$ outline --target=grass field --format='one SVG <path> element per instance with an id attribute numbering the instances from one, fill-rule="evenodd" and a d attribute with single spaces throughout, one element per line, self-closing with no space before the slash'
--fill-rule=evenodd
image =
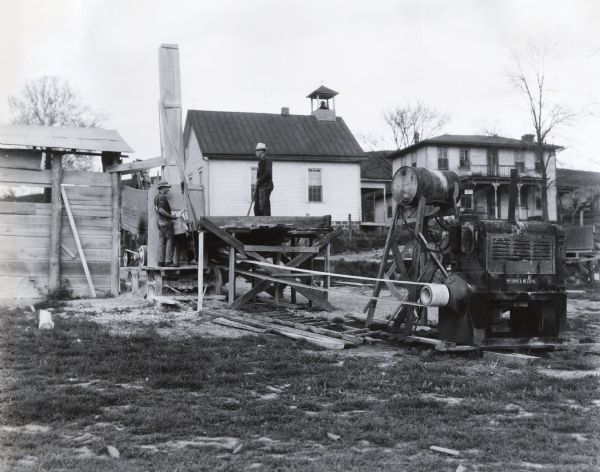
<path id="1" fill-rule="evenodd" d="M 195 332 L 173 338 L 163 331 L 178 322 L 176 313 L 155 325 L 141 324 L 134 330 L 97 323 L 94 316 L 72 316 L 68 310 L 55 318 L 56 326 L 52 331 L 37 331 L 35 314 L 5 308 L 0 315 L 0 470 L 87 471 L 111 470 L 124 471 L 229 471 L 254 470 L 305 471 L 455 471 L 461 463 L 469 471 L 545 470 L 550 471 L 597 471 L 600 466 L 600 405 L 597 376 L 564 379 L 545 376 L 537 366 L 514 370 L 473 356 L 449 356 L 422 349 L 401 347 L 363 348 L 339 352 L 319 351 L 305 344 L 269 335 L 230 337 L 204 336 Z M 546 354 L 540 368 L 597 370 L 597 355 L 576 353 Z M 600 319 L 600 312 L 590 310 L 580 328 L 591 330 Z M 433 445 L 459 450 L 459 458 L 429 450 Z M 120 458 L 111 458 L 105 450 L 108 444 L 119 450 Z M 198 317 L 199 326 L 209 321 Z"/>

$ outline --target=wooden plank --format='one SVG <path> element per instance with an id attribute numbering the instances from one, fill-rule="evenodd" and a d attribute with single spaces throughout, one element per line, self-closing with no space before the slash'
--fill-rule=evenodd
<path id="1" fill-rule="evenodd" d="M 284 245 L 277 246 L 275 245 L 249 245 L 245 244 L 243 247 L 246 252 L 269 252 L 292 253 L 306 253 L 319 254 L 319 248 L 308 247 L 304 246 L 293 246 L 295 247 Z"/>
<path id="2" fill-rule="evenodd" d="M 106 187 L 106 191 L 110 196 L 111 179 L 111 175 L 106 173 L 98 172 L 88 172 L 66 171 L 64 173 L 63 184 L 71 186 L 79 186 L 102 187 Z"/>
<path id="3" fill-rule="evenodd" d="M 15 215 L 34 215 L 39 214 L 40 211 L 45 210 L 44 213 L 50 215 L 51 213 L 51 204 L 43 204 L 24 202 L 0 202 L 0 215 L 6 215 L 10 214 Z M 40 204 L 41 205 L 45 206 L 40 208 Z"/>
<path id="4" fill-rule="evenodd" d="M 48 260 L 2 260 L 0 263 L 0 275 L 9 276 L 25 276 L 29 275 L 34 276 L 48 276 Z M 84 276 L 80 260 L 69 260 L 61 260 L 61 275 L 69 277 L 74 276 Z M 88 266 L 93 276 L 108 277 L 110 273 L 110 262 L 90 262 Z"/>
<path id="5" fill-rule="evenodd" d="M 323 328 L 295 321 L 280 319 L 277 317 L 271 317 L 263 315 L 246 313 L 239 313 L 241 317 L 249 319 L 256 319 L 256 320 L 274 324 L 278 324 L 289 327 L 326 336 L 345 340 L 354 343 L 359 344 L 363 343 L 363 339 L 357 337 L 346 333 Z M 326 325 L 331 322 L 325 321 Z"/>
<path id="6" fill-rule="evenodd" d="M 11 169 L 5 168 L 0 173 L 0 182 L 5 183 L 29 185 L 48 187 L 52 186 L 52 174 L 51 170 L 45 169 L 36 170 L 22 169 Z M 110 175 L 102 173 L 65 171 L 63 178 L 63 183 L 69 185 L 83 185 L 97 188 L 106 187 L 110 187 Z"/>
<path id="7" fill-rule="evenodd" d="M 80 240 L 78 232 L 70 207 L 66 191 L 64 186 L 61 186 L 60 191 L 68 214 L 69 220 L 73 234 L 81 261 L 89 286 L 92 297 L 96 299 L 96 294 L 91 276 Z"/>
<path id="8" fill-rule="evenodd" d="M 52 179 L 51 207 L 50 226 L 50 245 L 49 264 L 48 268 L 49 272 L 49 285 L 51 289 L 55 289 L 59 287 L 61 279 L 60 274 L 61 247 L 62 217 L 61 185 L 63 177 L 62 158 L 62 154 L 56 154 L 52 156 L 52 167 L 51 171 Z M 26 219 L 33 218 L 40 219 L 46 217 L 36 216 L 20 217 L 20 219 Z M 5 215 L 2 219 L 7 219 Z"/>
<path id="9" fill-rule="evenodd" d="M 247 324 L 244 324 L 226 319 L 221 317 L 211 320 L 212 323 L 234 328 L 239 329 L 255 332 L 262 333 L 266 333 L 269 331 L 264 328 L 258 328 L 251 326 Z"/>
<path id="10" fill-rule="evenodd" d="M 154 158 L 136 161 L 109 166 L 106 168 L 106 172 L 113 173 L 132 173 L 140 171 L 164 166 L 166 162 L 162 156 Z"/>
<path id="11" fill-rule="evenodd" d="M 203 217 L 208 219 L 219 228 L 256 228 L 262 226 L 276 226 L 280 225 L 287 226 L 291 229 L 313 229 L 318 228 L 327 229 L 331 227 L 331 217 L 328 215 L 325 216 L 299 217 L 291 216 L 217 216 Z"/>
<path id="12" fill-rule="evenodd" d="M 0 225 L 15 225 L 24 226 L 28 225 L 35 226 L 46 226 L 50 228 L 52 221 L 52 216 L 43 214 L 0 214 Z M 99 227 L 112 227 L 112 220 L 110 216 L 106 217 L 96 216 L 89 216 L 82 214 L 78 215 L 72 214 L 78 226 Z M 61 226 L 69 222 L 67 211 L 59 213 L 61 216 Z"/>
<path id="13" fill-rule="evenodd" d="M 40 170 L 41 168 L 41 163 L 42 151 L 37 151 L 22 149 L 2 149 L 0 152 L 0 168 L 10 168 L 21 169 Z"/>
<path id="14" fill-rule="evenodd" d="M 0 240 L 0 260 L 21 260 L 48 261 L 50 253 L 49 240 L 47 240 L 47 245 L 43 247 L 24 245 L 20 247 L 8 247 L 2 246 Z M 109 260 L 111 255 L 110 249 L 88 249 L 85 254 L 89 262 L 104 262 Z M 62 241 L 61 248 L 63 252 L 62 258 L 68 260 L 77 259 L 76 249 L 74 243 L 69 245 Z"/>
<path id="15" fill-rule="evenodd" d="M 303 331 L 288 327 L 253 320 L 239 316 L 221 313 L 217 311 L 207 310 L 203 310 L 202 314 L 207 314 L 214 317 L 221 317 L 241 323 L 248 324 L 260 328 L 265 328 L 272 332 L 297 340 L 303 340 L 312 344 L 329 349 L 343 349 L 347 346 L 355 345 L 346 341 L 317 334 Z"/>
<path id="16" fill-rule="evenodd" d="M 539 357 L 516 353 L 502 353 L 490 351 L 483 351 L 483 360 L 489 360 L 496 361 L 503 365 L 510 366 L 515 366 L 522 367 L 532 365 L 541 359 Z"/>
<path id="17" fill-rule="evenodd" d="M 0 260 L 21 260 L 48 261 L 50 253 L 49 240 L 47 240 L 48 244 L 44 247 L 24 245 L 20 247 L 3 247 L 0 240 Z M 87 249 L 86 255 L 88 262 L 105 262 L 109 260 L 111 253 L 110 249 Z M 67 245 L 64 240 L 60 247 L 63 252 L 62 258 L 68 260 L 77 259 L 76 249 L 74 244 Z"/>

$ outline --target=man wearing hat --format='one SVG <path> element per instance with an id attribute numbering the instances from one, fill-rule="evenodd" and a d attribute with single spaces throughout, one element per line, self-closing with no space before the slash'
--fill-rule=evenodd
<path id="1" fill-rule="evenodd" d="M 271 216 L 270 195 L 274 187 L 272 177 L 272 161 L 267 156 L 267 148 L 265 144 L 259 142 L 256 146 L 255 151 L 256 155 L 259 160 L 255 192 L 255 198 L 254 211 L 256 216 Z"/>
<path id="2" fill-rule="evenodd" d="M 167 195 L 171 186 L 167 180 L 161 180 L 158 185 L 158 192 L 154 199 L 154 207 L 156 212 L 157 222 L 159 233 L 159 239 L 157 259 L 158 266 L 176 267 L 178 264 L 174 263 L 173 259 L 174 249 L 174 234 L 173 221 L 179 217 L 171 215 L 171 210 Z"/>

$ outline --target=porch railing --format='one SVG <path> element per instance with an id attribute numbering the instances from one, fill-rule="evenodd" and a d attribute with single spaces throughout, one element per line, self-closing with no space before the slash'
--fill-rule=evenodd
<path id="1" fill-rule="evenodd" d="M 496 166 L 480 165 L 471 165 L 467 167 L 460 167 L 458 170 L 458 174 L 462 176 L 475 176 L 498 177 L 510 177 L 510 173 L 511 169 L 516 168 L 519 170 L 519 175 L 528 177 L 541 178 L 541 173 L 534 169 L 527 169 L 521 166 L 501 165 Z"/>

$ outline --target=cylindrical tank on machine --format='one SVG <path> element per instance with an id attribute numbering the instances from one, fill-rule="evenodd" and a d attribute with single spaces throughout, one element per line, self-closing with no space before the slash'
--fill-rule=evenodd
<path id="1" fill-rule="evenodd" d="M 459 193 L 455 194 L 455 183 L 460 193 L 460 184 L 458 175 L 454 172 L 448 171 L 429 170 L 424 168 L 404 166 L 397 170 L 394 176 L 392 184 L 392 191 L 394 198 L 399 205 L 404 206 L 416 206 L 420 198 L 424 195 L 427 204 L 433 204 L 450 208 L 453 204 L 453 199 L 459 197 Z"/>

